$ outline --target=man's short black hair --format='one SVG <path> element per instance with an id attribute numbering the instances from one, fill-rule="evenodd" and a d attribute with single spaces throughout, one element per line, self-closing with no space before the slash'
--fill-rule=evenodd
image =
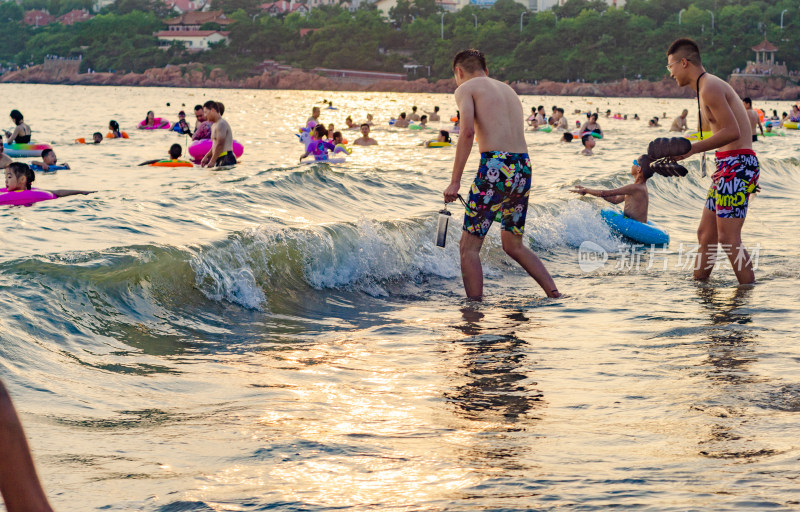
<path id="1" fill-rule="evenodd" d="M 195 105 L 194 109 L 195 111 L 200 110 L 204 109 L 203 108 L 203 106 L 199 104 L 198 104 L 196 105 Z"/>
<path id="2" fill-rule="evenodd" d="M 747 97 L 746 96 L 743 100 L 743 102 L 751 106 L 752 106 L 752 102 L 751 98 Z"/>
<path id="3" fill-rule="evenodd" d="M 215 101 L 211 100 L 209 100 L 203 104 L 203 108 L 206 108 L 210 110 L 213 110 L 219 113 L 220 110 L 218 105 Z"/>
<path id="4" fill-rule="evenodd" d="M 585 147 L 588 140 L 588 139 L 592 137 L 589 133 L 585 134 L 581 137 L 581 142 Z"/>
<path id="5" fill-rule="evenodd" d="M 697 65 L 701 65 L 701 60 L 699 47 L 696 42 L 691 39 L 685 38 L 681 38 L 674 41 L 670 46 L 667 52 L 667 56 L 674 56 L 680 59 L 684 59 Z"/>
<path id="6" fill-rule="evenodd" d="M 475 49 L 469 49 L 458 52 L 454 58 L 452 63 L 453 71 L 458 66 L 468 73 L 474 73 L 480 71 L 486 71 L 487 69 L 485 57 L 482 51 Z"/>
<path id="7" fill-rule="evenodd" d="M 182 147 L 181 145 L 176 143 L 177 144 L 172 144 L 169 150 L 169 153 L 172 159 L 178 159 L 182 154 Z"/>
<path id="8" fill-rule="evenodd" d="M 557 108 L 557 110 L 559 113 L 564 114 L 565 112 L 563 108 Z"/>
<path id="9" fill-rule="evenodd" d="M 562 140 L 564 140 L 566 142 L 570 142 L 572 141 L 574 137 L 572 133 L 568 132 L 565 132 L 563 135 Z"/>
<path id="10" fill-rule="evenodd" d="M 50 148 L 46 149 L 44 149 L 41 153 L 41 157 L 43 158 L 47 157 L 50 153 L 54 153 L 54 150 Z"/>
<path id="11" fill-rule="evenodd" d="M 364 123 L 360 125 L 360 128 L 363 128 L 365 126 L 369 127 L 370 125 L 368 123 Z"/>

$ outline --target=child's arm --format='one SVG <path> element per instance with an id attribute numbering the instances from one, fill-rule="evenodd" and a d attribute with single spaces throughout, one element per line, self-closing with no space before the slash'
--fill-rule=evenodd
<path id="1" fill-rule="evenodd" d="M 97 192 L 98 191 L 92 191 L 70 190 L 51 190 L 49 191 L 57 197 L 64 197 L 74 195 L 85 195 Z"/>
<path id="2" fill-rule="evenodd" d="M 310 153 L 309 151 L 305 151 L 303 155 L 300 157 L 300 161 L 302 161 L 302 160 L 310 155 Z"/>
<path id="3" fill-rule="evenodd" d="M 49 165 L 48 165 L 42 161 L 32 161 L 30 164 L 31 167 L 38 167 L 45 171 L 49 171 Z"/>
<path id="4" fill-rule="evenodd" d="M 609 190 L 591 189 L 578 185 L 573 188 L 571 192 L 583 195 L 587 194 L 602 198 L 613 204 L 618 204 L 624 201 L 626 195 L 632 194 L 636 191 L 637 185 L 631 184 L 618 188 Z"/>

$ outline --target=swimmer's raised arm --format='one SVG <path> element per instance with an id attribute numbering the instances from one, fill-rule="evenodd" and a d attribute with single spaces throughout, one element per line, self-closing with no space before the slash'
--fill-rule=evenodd
<path id="1" fill-rule="evenodd" d="M 461 180 L 465 166 L 471 152 L 474 140 L 475 131 L 474 126 L 474 117 L 475 113 L 474 100 L 471 91 L 464 84 L 457 89 L 455 93 L 455 98 L 459 107 L 460 115 L 460 121 L 459 125 L 460 129 L 452 173 L 451 181 L 444 193 L 444 198 L 445 202 L 454 202 L 457 198 Z"/>

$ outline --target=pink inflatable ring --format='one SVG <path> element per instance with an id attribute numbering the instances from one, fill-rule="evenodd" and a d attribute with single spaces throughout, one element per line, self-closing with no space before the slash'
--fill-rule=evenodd
<path id="1" fill-rule="evenodd" d="M 168 120 L 157 117 L 155 117 L 153 123 L 154 121 L 154 126 L 145 126 L 147 119 L 144 120 L 139 123 L 139 129 L 151 130 L 162 129 L 170 129 L 170 124 Z"/>
<path id="2" fill-rule="evenodd" d="M 213 143 L 211 139 L 203 139 L 194 142 L 189 146 L 188 151 L 189 155 L 195 160 L 200 160 L 211 150 Z M 233 152 L 237 159 L 240 158 L 243 153 L 243 146 L 238 141 L 234 140 L 233 143 Z"/>
<path id="3" fill-rule="evenodd" d="M 13 191 L 9 192 L 5 187 L 0 190 L 0 205 L 11 205 L 15 206 L 22 205 L 29 205 L 38 202 L 57 198 L 57 196 L 51 192 L 39 189 L 34 189 L 19 191 Z"/>

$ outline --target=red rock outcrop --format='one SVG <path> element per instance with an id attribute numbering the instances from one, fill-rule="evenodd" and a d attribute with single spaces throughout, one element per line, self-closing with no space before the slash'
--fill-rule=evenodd
<path id="1" fill-rule="evenodd" d="M 395 92 L 422 93 L 452 93 L 457 86 L 453 78 L 430 82 L 425 79 L 409 81 L 384 80 L 365 85 L 359 83 L 338 81 L 318 74 L 300 70 L 286 70 L 249 77 L 239 80 L 229 78 L 221 68 L 212 68 L 196 63 L 147 69 L 144 73 L 129 73 L 125 74 L 105 73 L 77 74 L 66 76 L 49 74 L 41 65 L 2 74 L 0 82 L 97 85 L 236 88 L 263 89 Z M 626 79 L 612 83 L 591 84 L 587 83 L 563 83 L 543 80 L 535 84 L 518 82 L 510 84 L 519 94 L 532 95 L 559 95 L 605 97 L 636 97 L 687 98 L 694 97 L 694 92 L 690 87 L 679 88 L 673 79 L 666 77 L 658 82 L 639 80 L 630 81 Z M 800 98 L 800 86 L 788 83 L 785 79 L 774 77 L 732 77 L 731 84 L 740 95 L 760 99 L 773 99 L 792 100 Z"/>

